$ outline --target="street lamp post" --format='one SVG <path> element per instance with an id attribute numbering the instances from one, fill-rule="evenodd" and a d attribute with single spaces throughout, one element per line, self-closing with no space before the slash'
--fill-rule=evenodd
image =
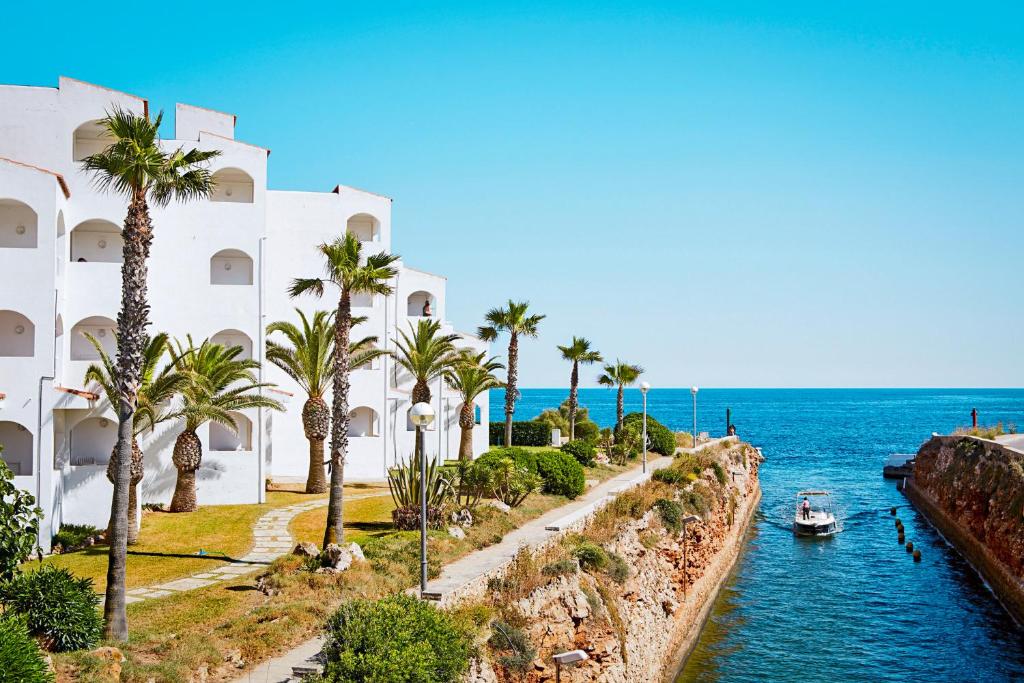
<path id="1" fill-rule="evenodd" d="M 646 474 L 647 468 L 647 453 L 648 449 L 647 436 L 647 394 L 651 384 L 645 381 L 640 384 L 640 389 L 643 399 L 643 433 L 642 437 L 643 441 L 643 455 L 642 472 Z"/>
<path id="2" fill-rule="evenodd" d="M 697 400 L 698 386 L 691 386 L 691 392 L 693 400 L 693 445 L 696 450 L 697 444 Z"/>
<path id="3" fill-rule="evenodd" d="M 420 526 L 421 536 L 420 541 L 421 567 L 420 578 L 421 600 L 427 588 L 427 524 L 428 518 L 427 499 L 426 464 L 422 434 L 422 430 L 430 425 L 436 416 L 430 404 L 421 402 L 414 405 L 410 412 L 410 419 L 416 427 L 416 441 L 418 448 L 417 456 L 419 460 L 420 472 Z"/>

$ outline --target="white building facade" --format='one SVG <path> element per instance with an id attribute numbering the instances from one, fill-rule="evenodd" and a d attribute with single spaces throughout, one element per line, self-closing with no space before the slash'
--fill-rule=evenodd
<path id="1" fill-rule="evenodd" d="M 39 541 L 45 550 L 61 523 L 107 524 L 112 488 L 104 473 L 116 436 L 116 415 L 94 386 L 84 385 L 85 370 L 98 354 L 82 333 L 90 333 L 115 355 L 114 327 L 120 304 L 121 227 L 126 211 L 125 199 L 99 190 L 77 161 L 107 145 L 97 122 L 115 107 L 143 114 L 149 105 L 138 97 L 62 77 L 57 88 L 0 86 L 0 400 L 0 445 L 19 487 L 32 492 L 46 514 Z M 267 394 L 285 403 L 285 412 L 253 410 L 238 415 L 239 433 L 208 425 L 199 430 L 205 452 L 196 483 L 200 505 L 263 502 L 267 480 L 304 481 L 308 466 L 308 445 L 300 422 L 305 395 L 283 372 L 265 361 L 266 324 L 279 320 L 298 321 L 294 308 L 334 310 L 337 292 L 291 300 L 285 291 L 293 278 L 321 275 L 323 265 L 315 246 L 351 231 L 364 242 L 364 254 L 391 250 L 391 199 L 340 185 L 330 192 L 281 192 L 267 189 L 268 149 L 234 140 L 235 116 L 179 103 L 175 110 L 175 135 L 164 146 L 221 151 L 211 165 L 218 185 L 211 199 L 150 209 L 155 233 L 148 279 L 153 331 L 243 346 L 244 355 L 261 361 L 260 379 L 278 385 Z M 353 372 L 349 401 L 353 417 L 345 475 L 351 480 L 382 480 L 389 466 L 410 457 L 415 435 L 408 417 L 412 380 L 385 356 L 369 367 Z M 456 333 L 445 318 L 446 280 L 400 263 L 391 296 L 364 297 L 354 301 L 353 314 L 368 317 L 352 336 L 377 335 L 381 349 L 394 350 L 394 339 L 423 316 L 425 302 L 445 333 Z M 181 424 L 166 423 L 139 440 L 145 453 L 145 476 L 140 485 L 140 503 L 167 503 L 177 475 L 170 454 Z M 426 439 L 428 453 L 439 459 L 458 457 L 460 397 L 439 381 L 432 393 L 437 419 Z M 478 454 L 487 448 L 487 392 L 477 399 L 473 447 Z M 488 347 L 470 334 L 462 334 L 459 346 L 480 351 Z"/>

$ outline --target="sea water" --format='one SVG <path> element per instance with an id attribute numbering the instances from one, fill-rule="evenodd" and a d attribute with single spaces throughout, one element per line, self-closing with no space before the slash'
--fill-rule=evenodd
<path id="1" fill-rule="evenodd" d="M 703 635 L 679 676 L 679 681 L 1024 681 L 1024 630 L 1007 615 L 987 587 L 880 473 L 889 453 L 912 453 L 935 432 L 945 433 L 970 423 L 970 410 L 977 407 L 982 424 L 1014 423 L 1024 429 L 1024 390 L 927 389 L 897 390 L 776 390 L 704 389 L 697 394 L 697 430 L 724 434 L 726 407 L 742 438 L 763 449 L 766 459 L 759 472 L 763 498 L 746 542 L 746 549 L 719 596 Z M 790 529 L 798 489 L 823 488 L 832 492 L 842 532 L 829 539 L 795 538 Z M 693 407 L 690 389 L 652 389 L 648 395 L 648 413 L 674 430 L 692 431 Z M 529 419 L 566 399 L 566 389 L 524 389 L 515 419 Z M 610 426 L 615 420 L 615 390 L 585 389 L 579 399 L 601 426 Z M 922 550 L 923 560 L 917 564 L 898 542 L 890 509 L 894 505 L 905 525 L 907 538 Z M 491 421 L 503 420 L 503 391 L 491 394 Z M 626 412 L 641 410 L 640 392 L 627 390 Z"/>

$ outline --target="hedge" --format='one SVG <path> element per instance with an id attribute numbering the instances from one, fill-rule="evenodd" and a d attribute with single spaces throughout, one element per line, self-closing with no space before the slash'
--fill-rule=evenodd
<path id="1" fill-rule="evenodd" d="M 674 455 L 676 446 L 674 433 L 648 414 L 647 419 L 647 429 L 649 448 L 653 452 L 668 456 Z M 626 414 L 623 419 L 623 425 L 635 424 L 642 429 L 643 423 L 643 414 L 639 412 Z"/>
<path id="2" fill-rule="evenodd" d="M 555 495 L 563 495 L 570 499 L 574 499 L 583 493 L 585 489 L 585 478 L 583 467 L 572 455 L 558 451 L 553 450 L 540 452 L 537 457 L 537 470 L 544 482 L 543 487 L 544 492 Z"/>
<path id="3" fill-rule="evenodd" d="M 533 421 L 513 421 L 512 426 L 512 446 L 546 446 L 550 444 L 550 427 L 545 423 Z M 504 436 L 505 422 L 491 422 L 489 429 L 489 443 L 493 446 L 504 446 Z"/>

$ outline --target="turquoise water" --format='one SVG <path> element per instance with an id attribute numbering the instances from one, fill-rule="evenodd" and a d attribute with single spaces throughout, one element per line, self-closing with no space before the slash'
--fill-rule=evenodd
<path id="1" fill-rule="evenodd" d="M 722 434 L 728 406 L 741 436 L 765 451 L 760 480 L 764 497 L 751 530 L 746 551 L 716 603 L 712 617 L 678 681 L 882 681 L 905 682 L 1024 680 L 1024 629 L 1013 622 L 985 586 L 880 473 L 887 456 L 894 452 L 914 452 L 934 431 L 945 432 L 970 421 L 970 408 L 978 408 L 982 423 L 1012 422 L 1024 428 L 1024 390 L 704 390 L 698 394 L 698 430 Z M 805 487 L 822 487 L 833 491 L 843 532 L 831 539 L 796 539 L 788 528 L 795 491 Z M 689 390 L 653 389 L 649 395 L 649 413 L 672 428 L 691 430 L 692 408 Z M 516 418 L 528 419 L 565 399 L 566 390 L 524 390 Z M 614 422 L 615 392 L 595 389 L 581 391 L 581 400 L 601 425 Z M 897 541 L 889 508 L 897 505 L 908 536 L 923 553 L 923 561 L 915 564 Z M 502 420 L 503 395 L 498 391 L 491 398 L 491 420 Z M 627 411 L 640 409 L 639 391 L 628 394 Z"/>

